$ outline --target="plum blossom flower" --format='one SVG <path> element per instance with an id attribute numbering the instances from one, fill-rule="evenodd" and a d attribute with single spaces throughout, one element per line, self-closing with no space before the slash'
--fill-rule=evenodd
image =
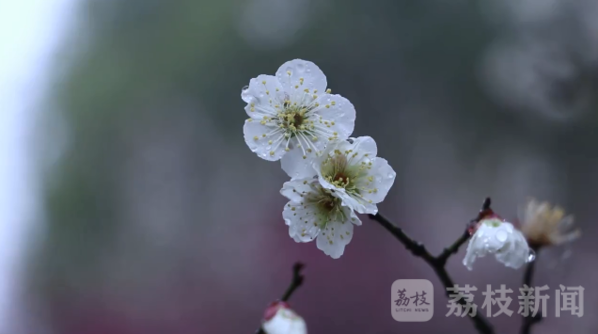
<path id="1" fill-rule="evenodd" d="M 307 327 L 304 319 L 289 307 L 288 303 L 284 302 L 273 302 L 266 310 L 262 327 L 265 333 L 270 334 L 307 334 Z"/>
<path id="2" fill-rule="evenodd" d="M 249 148 L 261 158 L 270 161 L 282 160 L 282 165 L 293 169 L 302 168 L 310 164 L 315 155 L 326 147 L 327 142 L 337 139 L 347 139 L 353 131 L 356 116 L 354 107 L 349 100 L 339 95 L 332 94 L 327 87 L 326 77 L 319 67 L 309 61 L 296 59 L 284 63 L 277 71 L 275 76 L 267 75 L 260 75 L 250 80 L 249 85 L 242 90 L 241 97 L 247 103 L 245 110 L 249 116 L 244 125 L 244 138 Z"/>
<path id="3" fill-rule="evenodd" d="M 283 216 L 285 223 L 289 228 L 289 235 L 297 242 L 305 243 L 316 239 L 317 247 L 330 257 L 337 259 L 344 253 L 345 246 L 350 242 L 353 236 L 353 225 L 361 225 L 361 221 L 349 207 L 342 205 L 341 199 L 333 195 L 331 191 L 325 188 L 314 178 L 307 178 L 285 182 L 280 192 L 290 200 L 284 207 Z"/>
<path id="4" fill-rule="evenodd" d="M 494 254 L 496 259 L 508 267 L 518 269 L 524 264 L 533 260 L 528 244 L 523 234 L 510 223 L 505 221 L 497 216 L 493 215 L 482 220 L 473 236 L 470 240 L 463 263 L 471 271 L 476 258 L 485 256 L 489 254 Z"/>
<path id="5" fill-rule="evenodd" d="M 315 160 L 313 166 L 317 174 L 322 187 L 329 190 L 333 195 L 341 200 L 342 204 L 361 214 L 376 214 L 378 210 L 376 204 L 383 201 L 394 182 L 396 176 L 395 172 L 385 159 L 377 157 L 377 147 L 375 141 L 368 136 L 335 141 L 328 146 L 323 154 Z"/>
<path id="6" fill-rule="evenodd" d="M 553 208 L 548 202 L 539 202 L 532 198 L 530 198 L 520 211 L 519 216 L 521 223 L 521 230 L 527 239 L 529 244 L 534 248 L 539 248 L 545 246 L 557 245 L 575 240 L 581 235 L 580 229 L 573 229 L 573 215 L 565 216 L 564 210 L 557 206 Z"/>

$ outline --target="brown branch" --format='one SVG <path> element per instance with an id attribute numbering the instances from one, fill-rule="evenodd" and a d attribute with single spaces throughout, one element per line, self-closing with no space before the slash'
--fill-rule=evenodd
<path id="1" fill-rule="evenodd" d="M 302 263 L 296 262 L 293 267 L 293 276 L 291 282 L 289 286 L 281 298 L 280 301 L 286 302 L 290 298 L 297 288 L 301 286 L 304 280 L 304 276 L 301 274 L 301 270 L 305 267 Z M 265 333 L 261 326 L 255 333 L 258 334 L 265 334 Z"/>
<path id="2" fill-rule="evenodd" d="M 531 334 L 531 327 L 542 320 L 543 317 L 540 311 L 534 316 L 530 315 L 526 317 L 524 315 L 520 332 L 522 334 Z M 526 271 L 525 269 L 523 284 L 529 287 L 532 287 L 533 276 L 535 271 L 535 264 L 537 260 L 537 257 L 539 249 L 532 247 L 532 248 L 536 253 L 536 259 L 533 261 L 527 264 Z"/>
<path id="3" fill-rule="evenodd" d="M 491 201 L 490 198 L 486 198 L 483 204 L 482 209 L 476 218 L 472 220 L 463 233 L 455 242 L 436 257 L 430 254 L 422 243 L 415 241 L 410 237 L 400 228 L 379 213 L 375 215 L 369 215 L 370 218 L 378 222 L 392 234 L 415 256 L 421 258 L 433 268 L 445 288 L 447 296 L 449 295 L 447 288 L 451 288 L 455 286 L 454 282 L 446 270 L 445 266 L 448 259 L 452 254 L 456 254 L 461 246 L 469 239 L 470 235 L 469 231 L 472 225 L 478 222 L 485 216 L 493 212 L 490 208 Z M 493 334 L 494 332 L 490 323 L 480 314 L 476 312 L 476 315 L 470 317 L 479 333 L 488 334 Z M 459 298 L 458 302 L 465 307 L 468 302 L 463 298 Z"/>

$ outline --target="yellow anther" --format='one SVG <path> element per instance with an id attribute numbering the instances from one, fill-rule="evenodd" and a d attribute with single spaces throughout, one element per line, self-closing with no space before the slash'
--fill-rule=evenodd
<path id="1" fill-rule="evenodd" d="M 309 153 L 313 152 L 312 151 L 311 147 L 310 149 L 309 147 L 306 151 Z"/>
<path id="2" fill-rule="evenodd" d="M 285 150 L 287 152 L 290 150 L 289 147 L 286 147 Z"/>
<path id="3" fill-rule="evenodd" d="M 333 121 L 331 121 L 331 125 L 335 125 L 335 122 Z"/>
<path id="4" fill-rule="evenodd" d="M 317 92 L 317 89 L 314 89 L 314 94 L 318 93 Z"/>
<path id="5" fill-rule="evenodd" d="M 255 110 L 254 106 L 253 108 L 252 106 L 250 109 L 251 112 L 254 112 Z"/>
<path id="6" fill-rule="evenodd" d="M 249 118 L 245 121 L 250 122 L 253 120 L 250 118 Z"/>
<path id="7" fill-rule="evenodd" d="M 324 107 L 329 108 L 330 108 L 330 104 L 329 106 L 328 104 Z"/>
<path id="8" fill-rule="evenodd" d="M 295 207 L 291 207 L 291 210 L 294 211 L 295 211 L 296 208 Z"/>
<path id="9" fill-rule="evenodd" d="M 303 183 L 304 185 L 307 184 L 307 180 L 304 180 Z"/>
<path id="10" fill-rule="evenodd" d="M 309 93 L 309 89 L 306 88 L 305 90 L 304 88 L 304 92 Z"/>
<path id="11" fill-rule="evenodd" d="M 295 88 L 298 89 L 300 87 L 297 85 L 295 85 Z"/>
<path id="12" fill-rule="evenodd" d="M 266 134 L 262 134 L 262 137 L 266 137 Z"/>
<path id="13" fill-rule="evenodd" d="M 339 134 L 337 132 L 333 132 L 333 135 L 336 136 Z M 352 150 L 348 151 L 351 152 L 352 152 Z"/>
<path id="14" fill-rule="evenodd" d="M 272 140 L 269 140 L 268 143 L 270 146 L 272 144 Z"/>
<path id="15" fill-rule="evenodd" d="M 331 101 L 331 105 L 335 106 L 334 105 L 336 104 L 335 101 Z"/>
<path id="16" fill-rule="evenodd" d="M 265 86 L 266 82 L 265 80 L 261 82 L 263 83 L 261 84 L 264 84 Z"/>
<path id="17" fill-rule="evenodd" d="M 286 73 L 290 76 L 291 75 L 291 71 L 286 71 Z"/>
<path id="18" fill-rule="evenodd" d="M 269 90 L 268 91 L 267 89 L 266 94 L 269 95 Z M 271 100 L 270 101 L 271 103 Z"/>
<path id="19" fill-rule="evenodd" d="M 254 136 L 253 139 L 257 141 L 259 139 L 258 136 Z"/>
<path id="20" fill-rule="evenodd" d="M 330 94 L 331 93 L 331 89 L 329 87 L 326 91 L 326 93 Z"/>
<path id="21" fill-rule="evenodd" d="M 318 137 L 314 136 L 312 137 L 312 141 L 317 141 L 318 139 Z"/>
<path id="22" fill-rule="evenodd" d="M 308 157 L 304 155 L 303 154 L 303 159 L 306 159 Z"/>
<path id="23" fill-rule="evenodd" d="M 270 156 L 272 156 L 276 153 L 274 151 L 270 151 Z"/>

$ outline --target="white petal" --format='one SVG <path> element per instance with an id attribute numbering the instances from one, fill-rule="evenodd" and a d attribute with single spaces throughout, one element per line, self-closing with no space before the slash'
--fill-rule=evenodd
<path id="1" fill-rule="evenodd" d="M 358 151 L 361 153 L 368 154 L 368 156 L 372 158 L 377 156 L 377 145 L 375 141 L 372 137 L 368 136 L 361 136 L 356 138 L 350 138 L 353 142 L 349 148 L 354 151 Z"/>
<path id="2" fill-rule="evenodd" d="M 248 121 L 246 120 L 243 128 L 244 132 L 244 138 L 246 143 L 252 152 L 256 153 L 260 158 L 271 161 L 279 161 L 286 152 L 285 149 L 286 140 L 281 132 L 272 133 L 278 129 L 267 125 L 263 125 L 258 121 Z"/>
<path id="3" fill-rule="evenodd" d="M 287 226 L 289 226 L 289 236 L 297 242 L 309 242 L 316 238 L 320 232 L 320 229 L 316 220 L 318 210 L 315 205 L 302 205 L 296 202 L 290 201 L 285 206 L 283 212 L 283 217 Z"/>
<path id="4" fill-rule="evenodd" d="M 268 334 L 307 334 L 307 330 L 305 321 L 292 310 L 285 308 L 280 308 L 277 312 L 272 319 L 264 322 L 262 329 Z"/>
<path id="5" fill-rule="evenodd" d="M 337 133 L 336 137 L 341 140 L 347 139 L 353 132 L 355 124 L 356 114 L 355 108 L 349 100 L 339 95 L 333 94 L 326 94 L 318 98 L 319 107 L 315 111 L 318 115 L 322 117 L 322 122 L 328 122 L 320 125 L 325 127 L 330 132 L 336 132 Z"/>
<path id="6" fill-rule="evenodd" d="M 287 198 L 292 201 L 299 203 L 303 201 L 305 196 L 310 193 L 315 192 L 313 185 L 317 184 L 317 179 L 311 178 L 304 178 L 302 179 L 292 180 L 284 183 L 280 193 Z"/>
<path id="7" fill-rule="evenodd" d="M 287 175 L 293 179 L 300 179 L 304 178 L 313 177 L 317 174 L 313 166 L 315 156 L 315 152 L 305 152 L 305 155 L 302 149 L 294 146 L 284 156 L 281 160 L 281 166 L 283 170 L 287 173 Z M 303 157 L 307 157 L 304 159 Z"/>
<path id="8" fill-rule="evenodd" d="M 496 259 L 508 267 L 517 269 L 528 261 L 529 249 L 527 242 L 522 233 L 514 228 L 512 224 L 505 222 L 496 227 L 486 223 L 482 222 L 480 226 L 470 241 L 468 246 L 466 255 L 462 263 L 471 271 L 473 263 L 477 257 L 483 257 L 489 254 L 495 254 Z"/>
<path id="9" fill-rule="evenodd" d="M 358 226 L 361 226 L 362 224 L 361 220 L 359 218 L 354 211 L 347 208 L 350 213 L 350 218 L 352 223 Z"/>
<path id="10" fill-rule="evenodd" d="M 348 221 L 343 222 L 336 221 L 327 223 L 326 228 L 322 231 L 320 233 L 317 238 L 317 247 L 325 253 L 334 259 L 338 259 L 343 255 L 345 247 L 351 240 L 353 236 L 353 224 Z"/>
<path id="11" fill-rule="evenodd" d="M 507 249 L 499 251 L 496 255 L 496 259 L 500 262 L 511 268 L 518 269 L 523 265 L 528 262 L 529 254 L 529 247 L 525 238 L 523 234 L 519 230 L 514 229 L 512 233 L 510 242 Z"/>
<path id="12" fill-rule="evenodd" d="M 396 173 L 384 158 L 376 158 L 372 160 L 372 168 L 368 171 L 368 175 L 371 176 L 373 181 L 370 182 L 367 177 L 359 180 L 359 186 L 369 190 L 367 191 L 362 191 L 363 199 L 370 200 L 374 203 L 378 203 L 382 202 L 388 193 L 394 182 L 396 177 Z"/>
<path id="13" fill-rule="evenodd" d="M 276 76 L 287 92 L 292 93 L 297 89 L 302 90 L 308 88 L 312 93 L 314 89 L 323 94 L 326 89 L 327 85 L 326 77 L 319 67 L 312 62 L 295 58 L 294 60 L 288 61 L 281 66 L 276 73 Z M 301 82 L 301 78 L 303 78 L 303 83 Z"/>
<path id="14" fill-rule="evenodd" d="M 260 75 L 257 77 L 251 79 L 249 85 L 241 91 L 241 96 L 244 101 L 249 104 L 253 103 L 257 105 L 260 104 L 269 105 L 269 100 L 278 97 L 283 96 L 283 87 L 275 76 L 267 75 Z"/>

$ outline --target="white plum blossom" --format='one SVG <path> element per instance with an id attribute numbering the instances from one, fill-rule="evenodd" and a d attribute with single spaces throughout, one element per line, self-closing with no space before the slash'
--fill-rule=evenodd
<path id="1" fill-rule="evenodd" d="M 562 208 L 557 206 L 553 207 L 547 202 L 540 202 L 532 198 L 530 198 L 520 211 L 519 216 L 521 223 L 521 230 L 527 239 L 531 247 L 536 248 L 558 245 L 575 240 L 581 235 L 581 231 L 573 226 L 574 221 L 573 216 L 569 215 L 565 216 L 565 212 Z"/>
<path id="2" fill-rule="evenodd" d="M 470 240 L 463 263 L 469 270 L 472 270 L 474 261 L 479 257 L 483 257 L 489 254 L 494 254 L 496 259 L 508 267 L 518 269 L 524 264 L 533 260 L 533 256 L 524 235 L 511 224 L 495 216 L 482 220 L 473 236 Z"/>
<path id="3" fill-rule="evenodd" d="M 249 85 L 242 90 L 241 97 L 247 103 L 245 110 L 249 116 L 244 125 L 244 138 L 249 148 L 261 158 L 270 161 L 281 160 L 286 172 L 304 168 L 309 165 L 316 154 L 324 149 L 329 141 L 348 138 L 353 131 L 356 116 L 354 107 L 349 100 L 339 95 L 332 94 L 327 87 L 326 77 L 319 67 L 309 61 L 297 59 L 284 63 L 274 75 L 260 75 L 250 80 Z"/>
<path id="4" fill-rule="evenodd" d="M 313 166 L 322 187 L 330 190 L 334 196 L 342 200 L 342 204 L 361 214 L 376 214 L 378 210 L 376 204 L 383 201 L 394 182 L 396 176 L 395 172 L 385 159 L 377 157 L 377 147 L 375 141 L 368 136 L 335 141 L 328 146 L 322 155 L 315 160 Z"/>
<path id="5" fill-rule="evenodd" d="M 331 191 L 323 187 L 316 178 L 306 178 L 285 182 L 280 192 L 290 200 L 284 207 L 283 216 L 285 223 L 289 228 L 289 235 L 297 242 L 305 243 L 316 239 L 317 247 L 330 257 L 337 259 L 344 253 L 344 248 L 351 240 L 353 236 L 353 225 L 361 225 L 361 221 L 349 207 L 343 205 L 341 199 L 333 195 Z"/>
<path id="6" fill-rule="evenodd" d="M 304 319 L 291 309 L 287 303 L 283 302 L 275 302 L 266 310 L 262 327 L 265 333 L 270 334 L 307 334 L 307 327 Z"/>

